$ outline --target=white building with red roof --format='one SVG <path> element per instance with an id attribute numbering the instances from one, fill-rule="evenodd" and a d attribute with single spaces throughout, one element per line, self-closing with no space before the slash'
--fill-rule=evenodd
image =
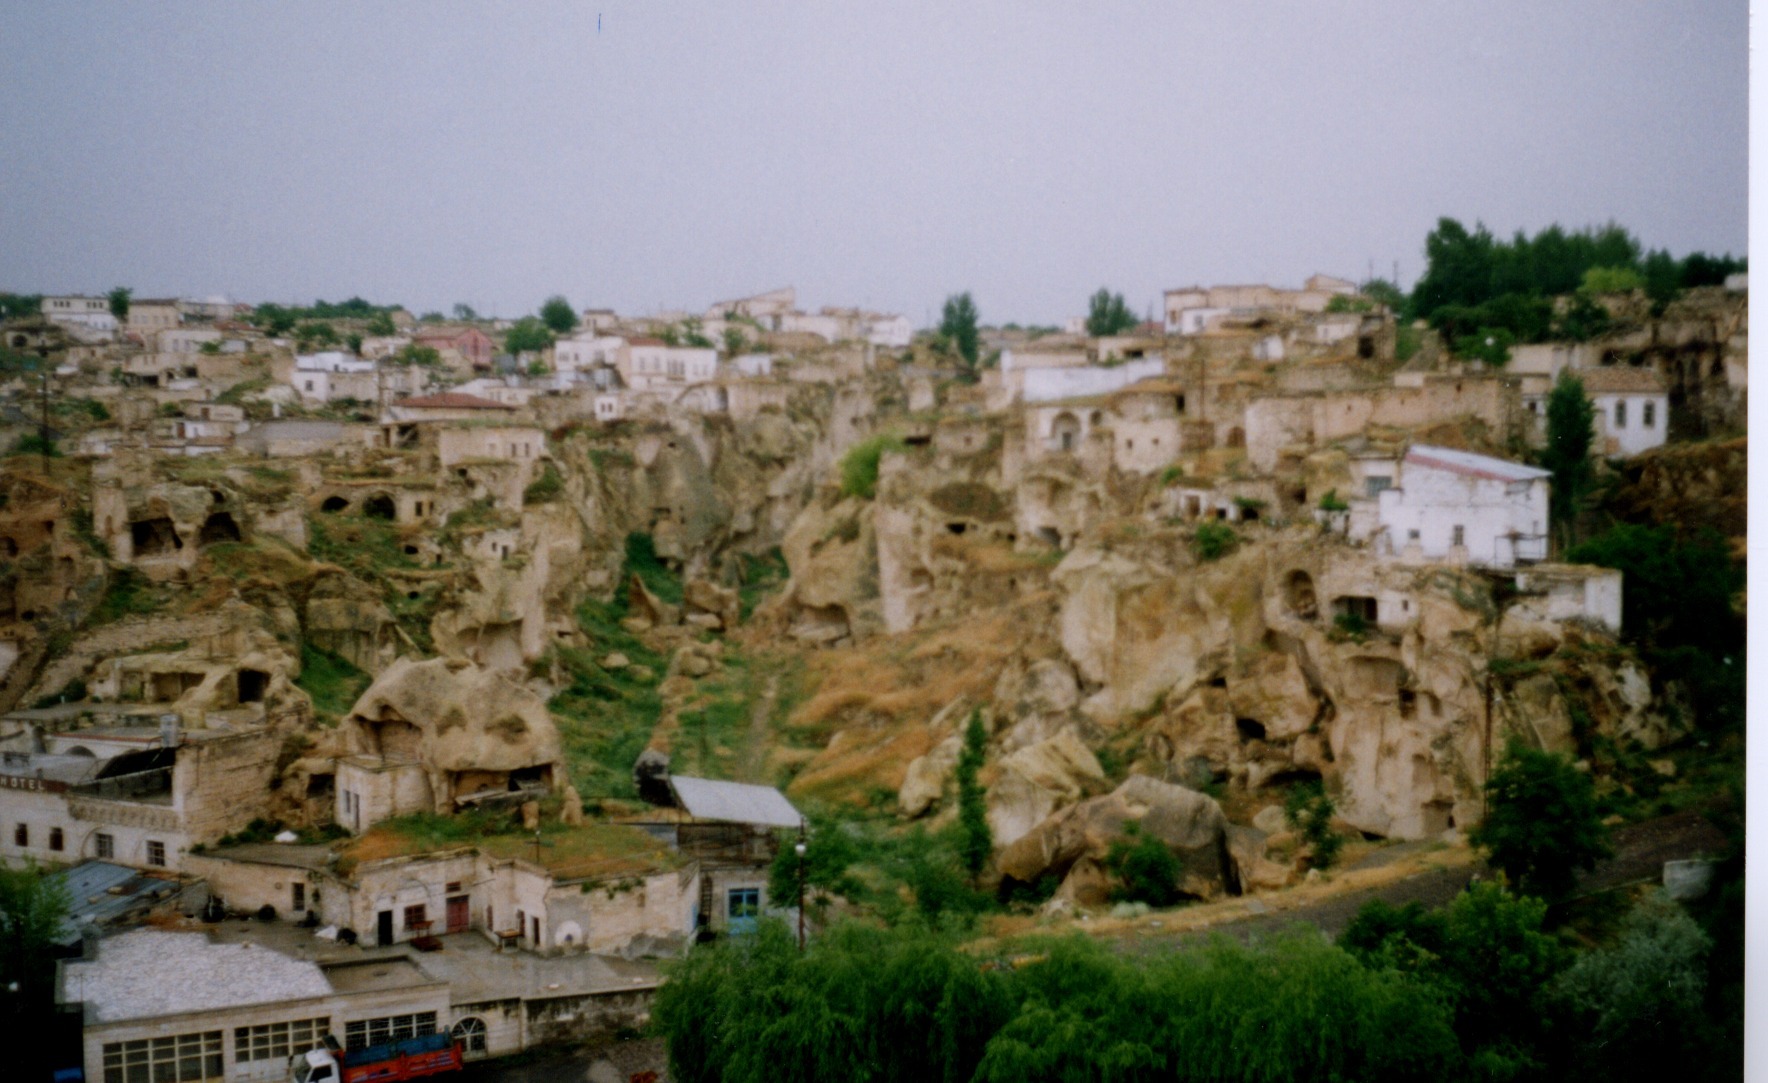
<path id="1" fill-rule="evenodd" d="M 1549 471 L 1481 454 L 1415 443 L 1400 461 L 1392 484 L 1376 492 L 1378 512 L 1374 544 L 1408 563 L 1448 563 L 1503 568 L 1547 558 Z"/>

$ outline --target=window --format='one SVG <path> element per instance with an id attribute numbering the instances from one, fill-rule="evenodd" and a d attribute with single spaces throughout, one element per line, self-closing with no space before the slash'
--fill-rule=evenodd
<path id="1" fill-rule="evenodd" d="M 296 882 L 291 885 L 292 903 L 291 909 L 298 912 L 306 910 L 306 885 L 300 882 Z"/>
<path id="2" fill-rule="evenodd" d="M 1417 541 L 1420 537 L 1420 531 L 1417 529 L 1409 529 L 1407 532 L 1407 541 Z"/>
<path id="3" fill-rule="evenodd" d="M 728 916 L 732 922 L 753 921 L 759 913 L 759 888 L 737 888 L 728 891 Z"/>
<path id="4" fill-rule="evenodd" d="M 531 929 L 531 939 L 534 944 L 539 945 L 541 941 L 541 937 L 540 924 L 537 917 L 530 917 Z"/>
<path id="5" fill-rule="evenodd" d="M 356 1050 L 397 1040 L 432 1034 L 436 1028 L 436 1012 L 422 1012 L 417 1014 L 386 1017 L 348 1022 L 345 1027 L 345 1042 L 347 1050 Z"/>
<path id="6" fill-rule="evenodd" d="M 16 846 L 23 848 L 29 846 L 29 832 L 28 825 L 22 823 L 15 825 L 14 841 Z"/>
<path id="7" fill-rule="evenodd" d="M 61 852 L 64 847 L 64 838 L 63 829 L 59 827 L 51 827 L 49 834 L 49 850 L 57 852 Z"/>
<path id="8" fill-rule="evenodd" d="M 451 1032 L 454 1039 L 462 1043 L 464 1053 L 486 1053 L 486 1026 L 482 1019 L 469 1016 L 458 1021 L 453 1027 Z"/>
<path id="9" fill-rule="evenodd" d="M 404 907 L 404 927 L 409 930 L 427 925 L 426 908 L 423 904 Z"/>
<path id="10" fill-rule="evenodd" d="M 165 847 L 162 842 L 150 840 L 147 844 L 147 864 L 162 867 L 166 865 L 166 856 Z"/>
<path id="11" fill-rule="evenodd" d="M 1655 427 L 1655 402 L 1645 402 L 1642 407 L 1642 423 L 1644 427 L 1649 428 Z"/>
<path id="12" fill-rule="evenodd" d="M 525 911 L 521 909 L 517 909 L 515 919 L 516 932 L 522 936 L 526 936 L 527 926 L 527 921 Z"/>
<path id="13" fill-rule="evenodd" d="M 1627 423 L 1626 410 L 1626 404 L 1623 400 L 1615 403 L 1613 412 L 1614 424 L 1617 429 L 1625 428 Z"/>
<path id="14" fill-rule="evenodd" d="M 94 836 L 95 854 L 98 858 L 105 859 L 114 858 L 114 837 L 107 833 L 99 833 Z"/>
<path id="15" fill-rule="evenodd" d="M 1379 493 L 1392 487 L 1392 476 L 1372 475 L 1365 478 L 1365 490 L 1367 495 L 1371 497 L 1378 497 Z"/>
<path id="16" fill-rule="evenodd" d="M 217 1080 L 223 1077 L 222 1031 L 215 1031 L 105 1044 L 102 1052 L 104 1083 L 197 1083 L 204 1080 Z"/>
<path id="17" fill-rule="evenodd" d="M 305 1052 L 320 1044 L 331 1027 L 328 1016 L 273 1024 L 239 1027 L 234 1029 L 234 1051 L 236 1064 L 265 1060 L 283 1061 L 292 1055 Z"/>
<path id="18" fill-rule="evenodd" d="M 1451 545 L 1455 547 L 1461 547 L 1465 545 L 1465 537 L 1464 526 L 1458 524 L 1453 526 L 1452 533 Z"/>

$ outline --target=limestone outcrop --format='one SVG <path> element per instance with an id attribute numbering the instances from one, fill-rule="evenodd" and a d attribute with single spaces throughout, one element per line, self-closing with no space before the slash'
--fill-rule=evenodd
<path id="1" fill-rule="evenodd" d="M 1111 793 L 1080 802 L 1049 817 L 999 853 L 997 863 L 1002 875 L 1029 884 L 1049 875 L 1097 880 L 1095 868 L 1131 822 L 1169 847 L 1183 862 L 1182 891 L 1205 899 L 1223 892 L 1231 876 L 1226 851 L 1227 820 L 1219 804 L 1208 795 L 1142 775 L 1133 775 Z"/>

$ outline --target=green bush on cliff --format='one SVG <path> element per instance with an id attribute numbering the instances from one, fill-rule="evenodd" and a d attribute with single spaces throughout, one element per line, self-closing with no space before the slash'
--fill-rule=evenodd
<path id="1" fill-rule="evenodd" d="M 843 495 L 868 500 L 874 497 L 882 457 L 887 452 L 900 449 L 904 446 L 901 439 L 892 434 L 880 434 L 851 446 L 840 462 L 840 488 Z"/>

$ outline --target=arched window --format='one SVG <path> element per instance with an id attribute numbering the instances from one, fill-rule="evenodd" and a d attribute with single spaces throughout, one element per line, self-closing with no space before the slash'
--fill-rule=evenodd
<path id="1" fill-rule="evenodd" d="M 460 1019 L 451 1029 L 451 1037 L 461 1043 L 465 1054 L 469 1056 L 486 1054 L 486 1026 L 483 1020 L 477 1017 L 470 1016 Z"/>

